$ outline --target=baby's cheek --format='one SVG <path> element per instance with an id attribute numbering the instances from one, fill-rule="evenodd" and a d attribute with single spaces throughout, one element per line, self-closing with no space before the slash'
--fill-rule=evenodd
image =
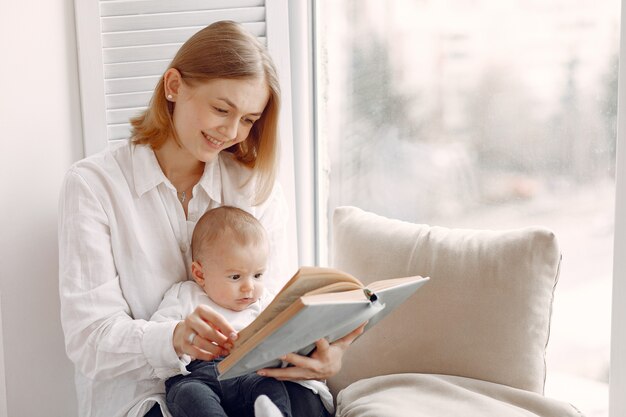
<path id="1" fill-rule="evenodd" d="M 264 289 L 264 285 L 261 283 L 259 283 L 255 285 L 255 296 L 256 298 L 260 298 L 262 294 Z"/>

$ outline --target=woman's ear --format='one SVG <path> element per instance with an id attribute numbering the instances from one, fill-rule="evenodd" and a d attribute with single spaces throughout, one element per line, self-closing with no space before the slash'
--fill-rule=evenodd
<path id="1" fill-rule="evenodd" d="M 180 92 L 180 88 L 182 83 L 182 76 L 179 71 L 175 68 L 170 68 L 165 72 L 164 77 L 164 88 L 166 97 L 168 101 L 175 102 Z"/>
<path id="2" fill-rule="evenodd" d="M 191 272 L 194 279 L 197 284 L 203 287 L 204 285 L 204 275 L 203 273 L 202 266 L 198 261 L 194 261 L 191 266 Z"/>

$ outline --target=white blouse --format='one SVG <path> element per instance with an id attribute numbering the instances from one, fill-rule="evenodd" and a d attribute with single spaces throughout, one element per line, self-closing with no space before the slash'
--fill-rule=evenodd
<path id="1" fill-rule="evenodd" d="M 75 379 L 81 417 L 143 416 L 157 402 L 164 404 L 164 386 L 162 378 L 180 362 L 173 348 L 172 337 L 177 321 L 149 322 L 166 292 L 174 283 L 189 279 L 191 259 L 190 245 L 192 232 L 198 218 L 208 209 L 223 205 L 236 206 L 248 211 L 259 219 L 268 232 L 271 255 L 266 284 L 270 291 L 276 292 L 289 277 L 286 270 L 286 202 L 278 184 L 264 203 L 253 207 L 251 202 L 255 183 L 249 180 L 250 170 L 237 162 L 230 154 L 222 152 L 216 160 L 206 164 L 204 174 L 194 187 L 186 218 L 173 186 L 163 173 L 151 148 L 145 145 L 134 145 L 127 142 L 75 163 L 66 174 L 60 197 L 59 218 L 59 262 L 61 317 L 68 357 L 75 363 Z"/>

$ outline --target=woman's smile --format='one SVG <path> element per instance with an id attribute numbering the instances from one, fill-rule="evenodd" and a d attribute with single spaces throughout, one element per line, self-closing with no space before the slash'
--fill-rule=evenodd
<path id="1" fill-rule="evenodd" d="M 211 136 L 204 132 L 202 132 L 202 134 L 207 141 L 213 148 L 220 149 L 222 146 L 231 141 L 221 141 Z"/>

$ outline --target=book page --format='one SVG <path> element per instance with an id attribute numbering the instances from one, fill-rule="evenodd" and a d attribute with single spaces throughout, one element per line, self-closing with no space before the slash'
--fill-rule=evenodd
<path id="1" fill-rule="evenodd" d="M 391 303 L 394 307 L 401 303 L 396 300 L 404 300 L 406 294 L 412 294 L 416 288 L 429 279 L 420 276 L 408 277 L 383 280 L 374 282 L 363 288 L 356 289 L 345 291 L 319 292 L 313 291 L 306 294 L 301 298 L 303 304 L 308 305 L 322 304 L 345 303 L 356 302 L 370 299 L 365 294 L 366 289 L 375 294 L 379 301 Z M 334 284 L 329 286 L 334 288 Z"/>
<path id="2" fill-rule="evenodd" d="M 316 267 L 301 267 L 298 271 L 281 290 L 267 308 L 248 326 L 239 332 L 239 337 L 235 343 L 235 347 L 239 346 L 246 340 L 258 331 L 282 311 L 288 307 L 304 294 L 335 283 L 340 282 L 346 283 L 354 288 L 360 288 L 361 284 L 357 279 L 348 274 L 335 269 Z"/>
<path id="3" fill-rule="evenodd" d="M 340 282 L 334 283 L 328 285 L 305 293 L 304 295 L 306 296 L 320 294 L 339 293 L 353 290 L 362 288 L 359 286 L 355 287 L 355 284 L 351 282 Z"/>
<path id="4" fill-rule="evenodd" d="M 411 277 L 407 277 L 386 279 L 370 283 L 366 287 L 375 293 L 389 288 L 401 286 L 408 283 L 423 280 L 424 278 L 420 276 L 415 276 Z"/>

